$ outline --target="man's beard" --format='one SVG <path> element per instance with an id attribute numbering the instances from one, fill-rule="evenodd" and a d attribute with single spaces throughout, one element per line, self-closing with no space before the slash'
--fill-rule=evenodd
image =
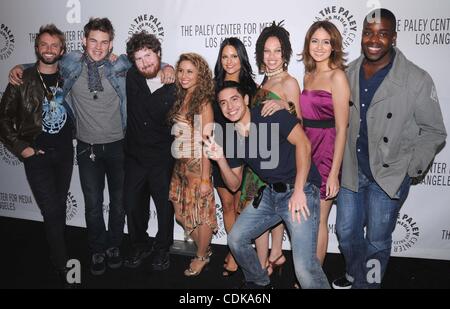
<path id="1" fill-rule="evenodd" d="M 153 70 L 151 71 L 142 71 L 138 68 L 139 73 L 145 78 L 147 79 L 151 79 L 156 77 L 158 73 L 160 64 L 156 64 L 158 65 L 155 65 Z"/>
<path id="2" fill-rule="evenodd" d="M 40 54 L 38 54 L 38 60 L 47 65 L 50 65 L 54 64 L 59 60 L 60 60 L 62 56 L 60 55 L 55 55 L 55 57 L 50 61 L 45 58 L 45 57 Z"/>

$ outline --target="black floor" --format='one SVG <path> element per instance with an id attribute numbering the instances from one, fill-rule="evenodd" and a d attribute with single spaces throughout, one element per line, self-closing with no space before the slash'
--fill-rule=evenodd
<path id="1" fill-rule="evenodd" d="M 136 269 L 121 268 L 114 270 L 108 269 L 103 276 L 92 276 L 89 271 L 89 259 L 87 249 L 87 237 L 86 230 L 82 228 L 68 227 L 66 236 L 71 257 L 80 260 L 82 266 L 81 287 L 87 289 L 97 289 L 101 288 L 112 289 L 230 289 L 239 286 L 243 278 L 241 271 L 229 278 L 222 277 L 222 264 L 227 251 L 226 247 L 222 245 L 213 245 L 213 255 L 207 269 L 196 278 L 188 278 L 183 275 L 183 271 L 189 264 L 189 256 L 171 254 L 171 266 L 168 270 L 161 272 L 151 272 L 147 262 Z M 0 288 L 4 289 L 17 288 L 41 288 L 45 289 L 54 288 L 59 288 L 59 283 L 49 261 L 42 222 L 38 222 L 0 217 Z M 384 279 L 383 288 L 390 289 L 404 288 L 408 289 L 427 288 L 450 288 L 450 261 L 403 258 L 392 258 Z M 281 273 L 272 276 L 272 282 L 277 289 L 292 289 L 294 281 L 294 276 L 291 260 L 290 251 L 286 251 L 287 262 Z M 324 265 L 324 269 L 329 279 L 333 279 L 342 274 L 344 267 L 342 256 L 338 254 L 328 254 Z"/>

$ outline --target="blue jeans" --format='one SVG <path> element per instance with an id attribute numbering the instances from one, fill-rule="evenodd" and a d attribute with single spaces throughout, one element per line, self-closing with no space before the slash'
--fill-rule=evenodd
<path id="1" fill-rule="evenodd" d="M 341 187 L 337 201 L 336 230 L 339 242 L 340 251 L 345 257 L 347 274 L 354 279 L 352 288 L 379 288 L 387 266 L 391 251 L 392 237 L 400 208 L 408 194 L 411 181 L 410 177 L 406 176 L 397 193 L 396 198 L 392 199 L 385 193 L 377 183 L 369 179 L 359 170 L 359 188 L 357 193 Z"/>
<path id="2" fill-rule="evenodd" d="M 102 253 L 107 249 L 111 247 L 119 247 L 122 241 L 125 218 L 125 213 L 123 203 L 124 162 L 123 139 L 115 142 L 104 144 L 93 144 L 92 151 L 95 156 L 94 162 L 90 157 L 91 153 L 91 145 L 80 141 L 77 144 L 77 158 L 79 169 L 80 181 L 84 197 L 85 207 L 85 216 L 88 233 L 88 242 L 91 253 Z M 103 214 L 103 199 L 105 184 L 105 175 L 108 182 L 109 199 L 110 201 L 109 208 L 108 233 L 106 230 Z"/>
<path id="3" fill-rule="evenodd" d="M 319 189 L 314 185 L 307 183 L 304 188 L 310 213 L 310 217 L 305 222 L 302 217 L 301 223 L 293 222 L 288 207 L 289 200 L 294 190 L 289 190 L 284 193 L 277 193 L 268 187 L 264 190 L 261 202 L 257 209 L 249 205 L 238 217 L 228 237 L 228 244 L 233 254 L 244 273 L 247 282 L 252 282 L 258 285 L 266 285 L 271 282 L 266 269 L 262 268 L 255 251 L 252 246 L 252 241 L 273 226 L 283 221 L 290 235 L 294 266 L 297 278 L 303 288 L 329 288 L 329 284 L 316 256 L 317 236 L 320 213 L 320 204 Z"/>

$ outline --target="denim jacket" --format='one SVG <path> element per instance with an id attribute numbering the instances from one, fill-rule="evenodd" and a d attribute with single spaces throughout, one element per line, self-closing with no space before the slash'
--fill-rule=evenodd
<path id="1" fill-rule="evenodd" d="M 120 106 L 122 126 L 125 131 L 126 125 L 126 86 L 125 88 L 127 70 L 132 66 L 126 55 L 122 55 L 113 63 L 108 61 L 105 65 L 105 76 L 115 90 L 120 99 Z M 75 118 L 78 116 L 74 114 L 73 104 L 70 97 L 68 94 L 80 75 L 84 64 L 82 60 L 83 54 L 79 51 L 74 51 L 67 54 L 60 60 L 59 65 L 61 75 L 64 81 L 63 92 L 66 102 Z"/>
<path id="2" fill-rule="evenodd" d="M 83 53 L 79 51 L 74 51 L 64 55 L 62 59 L 59 62 L 59 68 L 61 76 L 64 81 L 63 90 L 64 100 L 64 104 L 70 116 L 74 119 L 78 116 L 74 112 L 73 103 L 68 95 L 73 86 L 79 77 L 82 71 L 84 63 L 82 62 Z M 126 101 L 126 75 L 128 70 L 132 65 L 127 56 L 123 54 L 112 64 L 109 60 L 105 65 L 105 69 L 106 77 L 116 91 L 116 92 L 120 99 L 121 120 L 123 129 L 125 131 L 127 122 Z M 30 63 L 28 64 L 22 64 L 23 70 L 32 67 L 35 63 Z"/>

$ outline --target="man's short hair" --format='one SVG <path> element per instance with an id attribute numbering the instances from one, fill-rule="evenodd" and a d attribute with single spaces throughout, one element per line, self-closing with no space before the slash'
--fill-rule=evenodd
<path id="1" fill-rule="evenodd" d="M 157 54 L 161 57 L 161 42 L 157 39 L 155 35 L 147 33 L 146 30 L 138 33 L 134 33 L 127 43 L 126 47 L 127 49 L 127 55 L 130 61 L 134 62 L 134 54 L 138 51 L 145 48 L 152 50 L 153 52 Z"/>
<path id="2" fill-rule="evenodd" d="M 38 48 L 41 36 L 44 34 L 48 34 L 51 36 L 56 36 L 61 42 L 61 46 L 64 54 L 66 51 L 66 42 L 65 38 L 64 33 L 53 24 L 48 24 L 40 27 L 39 31 L 35 39 L 35 48 Z"/>
<path id="3" fill-rule="evenodd" d="M 242 96 L 243 97 L 245 97 L 245 95 L 249 95 L 245 89 L 241 84 L 235 81 L 231 81 L 227 80 L 229 81 L 224 81 L 223 83 L 217 91 L 217 97 L 222 90 L 229 88 L 233 88 L 237 90 Z"/>
<path id="4" fill-rule="evenodd" d="M 96 30 L 104 32 L 109 34 L 109 41 L 113 41 L 115 33 L 114 34 L 114 29 L 111 22 L 108 18 L 90 18 L 89 22 L 84 26 L 84 35 L 87 39 L 91 31 L 96 31 Z"/>

